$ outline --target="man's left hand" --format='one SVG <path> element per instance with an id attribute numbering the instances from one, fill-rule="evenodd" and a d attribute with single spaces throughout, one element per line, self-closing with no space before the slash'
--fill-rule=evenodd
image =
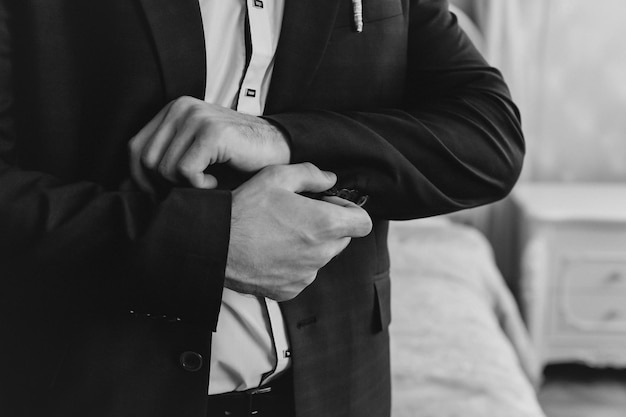
<path id="1" fill-rule="evenodd" d="M 210 189 L 217 187 L 217 180 L 214 176 L 203 173 L 205 169 L 212 165 L 225 163 L 238 170 L 245 172 L 255 172 L 267 166 L 287 164 L 290 162 L 290 150 L 285 136 L 278 128 L 261 118 L 241 113 L 190 97 L 182 97 L 171 102 L 163 109 L 129 142 L 131 175 L 142 190 L 150 192 L 154 190 L 150 176 L 156 174 L 173 183 L 186 182 L 196 188 Z"/>

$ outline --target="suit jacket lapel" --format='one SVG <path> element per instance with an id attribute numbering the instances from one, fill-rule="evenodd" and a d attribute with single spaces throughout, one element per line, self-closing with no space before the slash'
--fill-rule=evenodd
<path id="1" fill-rule="evenodd" d="M 286 0 L 282 26 L 271 85 L 266 104 L 266 113 L 271 114 L 286 110 L 296 103 L 299 95 L 309 86 L 317 69 L 326 47 L 339 9 L 340 2 L 350 0 Z"/>
<path id="2" fill-rule="evenodd" d="M 204 98 L 206 70 L 205 46 L 201 15 L 198 0 L 138 0 L 142 7 L 152 34 L 162 73 L 164 88 L 167 101 L 172 100 L 183 95 L 189 95 L 199 98 Z"/>

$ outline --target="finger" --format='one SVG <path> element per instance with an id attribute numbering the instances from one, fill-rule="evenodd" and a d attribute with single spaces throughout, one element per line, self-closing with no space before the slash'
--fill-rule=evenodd
<path id="1" fill-rule="evenodd" d="M 139 189 L 144 192 L 154 194 L 156 193 L 156 191 L 152 184 L 146 175 L 142 172 L 142 168 L 140 167 L 136 169 L 134 168 L 131 169 L 131 176 L 133 180 Z"/>
<path id="2" fill-rule="evenodd" d="M 131 158 L 129 162 L 130 162 L 130 173 L 133 180 L 142 191 L 150 193 L 154 193 L 155 191 L 154 187 L 153 187 L 140 162 L 139 158 Z"/>
<path id="3" fill-rule="evenodd" d="M 261 173 L 262 180 L 266 181 L 267 185 L 279 187 L 295 193 L 311 192 L 315 193 L 324 191 L 330 188 L 336 183 L 337 179 L 336 175 L 331 172 L 321 170 L 311 163 L 306 162 L 298 164 L 276 166 L 265 168 Z"/>
<path id="4" fill-rule="evenodd" d="M 170 143 L 177 135 L 177 116 L 172 114 L 171 107 L 163 118 L 161 122 L 146 142 L 143 148 L 140 160 L 144 168 L 155 171 L 159 166 L 160 162 Z"/>
<path id="5" fill-rule="evenodd" d="M 217 179 L 214 175 L 206 174 L 201 172 L 188 179 L 194 188 L 203 189 L 213 189 L 217 187 L 218 183 Z"/>
<path id="6" fill-rule="evenodd" d="M 168 103 L 165 107 L 158 112 L 130 141 L 129 144 L 132 151 L 142 151 L 147 141 L 153 136 L 155 132 L 162 122 L 169 110 L 173 103 Z"/>
<path id="7" fill-rule="evenodd" d="M 129 141 L 129 161 L 131 176 L 136 183 L 143 191 L 150 192 L 154 191 L 149 178 L 146 174 L 142 165 L 141 159 L 145 145 L 153 135 L 156 130 L 162 122 L 171 104 L 171 103 L 166 106 L 152 119 Z"/>
<path id="8" fill-rule="evenodd" d="M 369 234 L 372 229 L 372 221 L 368 213 L 363 209 L 350 202 L 341 205 L 329 204 L 326 202 L 319 202 L 327 205 L 326 208 L 328 210 L 326 214 L 330 218 L 333 223 L 333 228 L 337 235 L 354 238 L 363 237 Z"/>
<path id="9" fill-rule="evenodd" d="M 178 131 L 169 141 L 164 150 L 162 155 L 158 164 L 158 171 L 161 176 L 172 182 L 177 182 L 182 178 L 180 177 L 187 179 L 184 171 L 180 169 L 181 160 L 196 138 L 196 131 L 195 126 L 187 126 L 182 131 Z"/>
<path id="10" fill-rule="evenodd" d="M 219 160 L 219 152 L 215 138 L 211 137 L 209 133 L 205 132 L 195 132 L 196 136 L 192 140 L 182 154 L 177 164 L 177 170 L 178 174 L 187 179 L 195 188 L 210 188 L 215 178 L 211 175 L 205 175 L 204 172 L 209 166 L 219 162 L 227 162 Z"/>
<path id="11" fill-rule="evenodd" d="M 357 206 L 351 207 L 346 206 L 342 208 L 349 213 L 346 223 L 346 236 L 355 237 L 363 237 L 368 235 L 371 231 L 373 226 L 372 221 L 368 213 L 363 209 Z"/>
<path id="12" fill-rule="evenodd" d="M 340 197 L 334 196 L 326 196 L 321 198 L 321 200 L 329 203 L 343 207 L 359 207 L 354 203 L 349 200 Z"/>

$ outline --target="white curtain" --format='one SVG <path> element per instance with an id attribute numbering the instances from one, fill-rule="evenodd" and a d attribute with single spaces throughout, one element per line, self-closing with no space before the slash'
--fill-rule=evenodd
<path id="1" fill-rule="evenodd" d="M 503 71 L 514 98 L 521 110 L 528 151 L 521 181 L 588 181 L 609 182 L 626 181 L 626 0 L 452 0 L 473 17 L 483 34 L 482 51 L 490 62 Z M 471 224 L 483 232 L 493 244 L 496 260 L 508 283 L 517 295 L 518 252 L 511 245 L 518 233 L 515 210 L 508 199 L 498 203 L 455 215 L 457 220 Z"/>
<path id="2" fill-rule="evenodd" d="M 485 53 L 491 63 L 501 68 L 522 111 L 522 117 L 528 145 L 528 152 L 523 178 L 527 180 L 572 181 L 626 181 L 626 2 L 622 0 L 476 0 L 473 6 L 485 37 Z"/>

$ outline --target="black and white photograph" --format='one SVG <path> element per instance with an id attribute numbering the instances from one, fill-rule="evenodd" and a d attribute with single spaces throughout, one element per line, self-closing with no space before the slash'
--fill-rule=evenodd
<path id="1" fill-rule="evenodd" d="M 626 1 L 615 0 L 0 0 L 0 417 L 624 417 L 626 409 Z"/>

